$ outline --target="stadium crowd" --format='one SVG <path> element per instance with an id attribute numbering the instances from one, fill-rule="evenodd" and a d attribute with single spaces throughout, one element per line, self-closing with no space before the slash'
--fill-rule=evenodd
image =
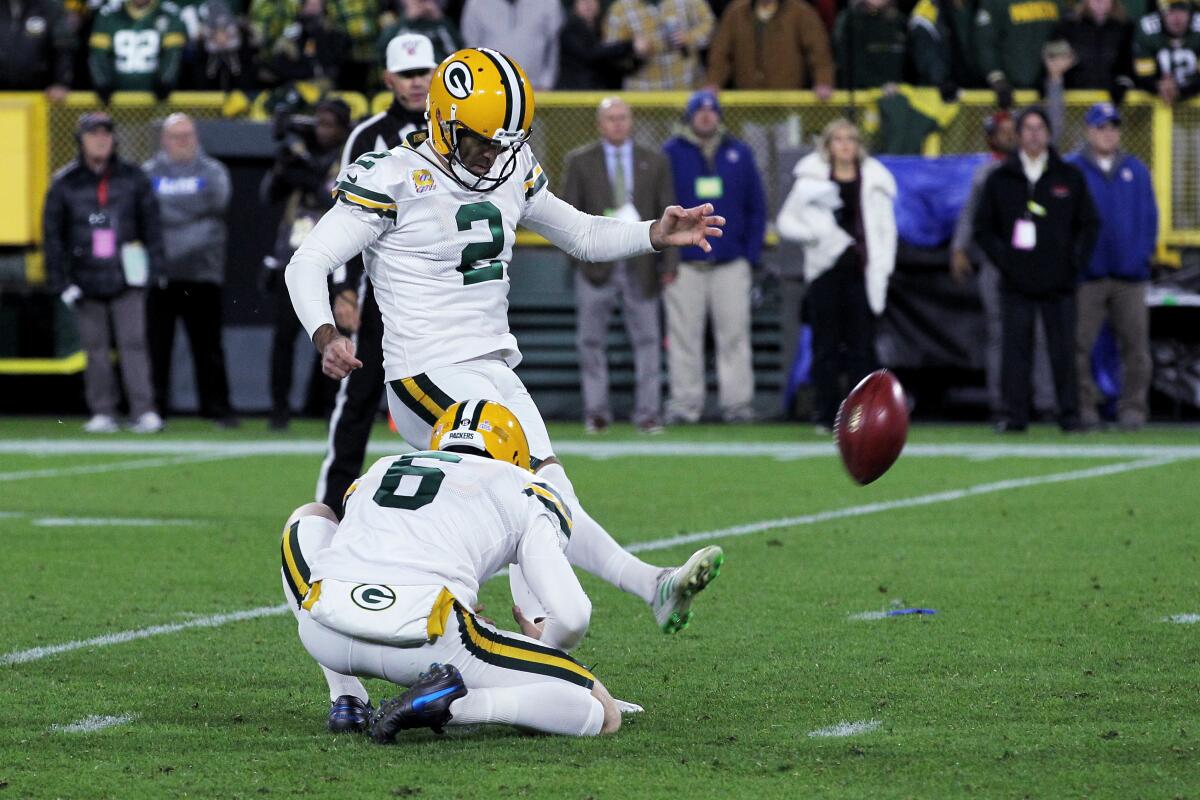
<path id="1" fill-rule="evenodd" d="M 500 47 L 525 67 L 536 89 L 692 89 L 678 134 L 658 152 L 633 144 L 633 111 L 612 97 L 597 109 L 598 142 L 568 155 L 563 197 L 592 213 L 643 219 L 667 202 L 715 204 L 728 223 L 715 248 L 576 269 L 578 337 L 586 430 L 603 433 L 611 421 L 604 338 L 611 311 L 621 304 L 637 361 L 634 423 L 644 434 L 699 420 L 704 411 L 704 329 L 712 323 L 720 416 L 731 423 L 753 419 L 754 383 L 750 342 L 750 299 L 768 222 L 763 180 L 752 149 L 726 130 L 716 89 L 811 88 L 824 100 L 837 88 L 888 87 L 901 81 L 936 86 L 947 100 L 962 87 L 991 87 L 1001 110 L 985 126 L 994 163 L 982 170 L 951 250 L 951 273 L 961 279 L 976 270 L 989 321 L 988 398 L 1001 431 L 1025 430 L 1033 392 L 1036 410 L 1056 409 L 1064 431 L 1096 426 L 1099 398 L 1088 368 L 1089 348 L 1107 314 L 1116 330 L 1128 378 L 1119 404 L 1121 424 L 1134 429 L 1146 421 L 1149 363 L 1145 310 L 1137 301 L 1155 247 L 1154 199 L 1144 165 L 1119 150 L 1120 100 L 1136 85 L 1171 103 L 1196 93 L 1200 19 L 1186 1 L 1165 0 L 1144 16 L 1114 0 L 1089 0 L 1062 14 L 1054 2 L 922 0 L 907 12 L 888 0 L 863 0 L 840 9 L 830 2 L 740 0 L 711 7 L 702 0 L 616 0 L 604 12 L 598 0 L 578 0 L 567 10 L 554 0 L 468 0 L 458 9 L 430 0 L 405 0 L 397 7 L 365 0 L 175 4 L 158 0 L 92 5 L 0 1 L 0 12 L 26 22 L 1 28 L 0 60 L 22 58 L 33 69 L 4 68 L 4 89 L 45 89 L 53 100 L 89 83 L 106 102 L 115 90 L 274 88 L 296 80 L 326 81 L 329 88 L 365 90 L 380 82 L 396 96 L 392 109 L 355 127 L 348 106 L 331 98 L 316 105 L 312 132 L 279 131 L 280 153 L 262 186 L 262 200 L 286 209 L 263 283 L 278 298 L 271 368 L 272 425 L 286 428 L 297 321 L 279 279 L 282 266 L 330 204 L 328 188 L 347 158 L 398 144 L 401 133 L 417 128 L 432 65 L 463 44 Z M 45 210 L 46 264 L 51 286 L 77 313 L 88 359 L 89 431 L 115 430 L 117 393 L 108 361 L 110 315 L 136 430 L 157 431 L 169 407 L 170 354 L 176 318 L 186 325 L 196 368 L 202 415 L 234 425 L 219 329 L 224 227 L 230 180 L 223 166 L 203 154 L 192 120 L 176 113 L 164 122 L 160 153 L 141 169 L 120 159 L 113 145 L 115 122 L 102 112 L 80 118 L 78 162 L 56 176 Z M 817 423 L 828 428 L 845 387 L 875 367 L 874 321 L 883 311 L 896 252 L 895 179 L 864 147 L 857 126 L 837 119 L 796 169 L 794 185 L 776 221 L 781 236 L 803 245 Z M 1088 110 L 1088 146 L 1065 162 L 1051 146 L 1065 88 L 1107 89 L 1113 100 Z M 358 279 L 334 278 L 334 311 L 346 332 L 366 324 Z M 1043 87 L 1048 107 L 1007 114 L 1014 89 Z M 309 412 L 328 411 L 338 388 L 314 369 Z M 665 333 L 670 398 L 662 403 L 660 348 Z M 377 379 L 362 394 L 368 420 L 379 405 Z M 1055 266 L 1053 280 L 1029 272 L 1034 262 Z M 127 284 L 132 261 L 144 278 Z"/>
<path id="2" fill-rule="evenodd" d="M 991 88 L 1003 108 L 1011 106 L 1013 89 L 1042 89 L 1048 78 L 1062 78 L 1067 89 L 1107 89 L 1118 106 L 1128 89 L 1137 86 L 1172 104 L 1199 92 L 1200 19 L 1189 0 L 1084 0 L 1073 6 L 1053 0 L 819 0 L 553 0 L 178 0 L 1 0 L 0 5 L 0 90 L 45 90 L 59 100 L 71 89 L 93 89 L 106 99 L 116 90 L 152 91 L 161 98 L 174 90 L 270 90 L 301 80 L 350 91 L 382 90 L 377 67 L 388 41 L 401 32 L 416 32 L 431 38 L 437 60 L 463 46 L 500 48 L 524 66 L 536 89 L 654 90 L 721 89 L 812 89 L 824 100 L 834 91 L 906 84 L 938 87 L 947 100 L 960 88 Z"/>

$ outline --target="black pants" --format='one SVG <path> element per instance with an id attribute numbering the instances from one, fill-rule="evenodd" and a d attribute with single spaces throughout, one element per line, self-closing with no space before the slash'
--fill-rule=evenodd
<path id="1" fill-rule="evenodd" d="M 1030 411 L 1032 362 L 1035 318 L 1040 315 L 1043 323 L 1059 411 L 1059 424 L 1065 429 L 1075 428 L 1079 422 L 1077 389 L 1074 358 L 1076 311 L 1074 295 L 1041 297 L 1027 295 L 1003 287 L 1001 292 L 1002 336 L 1001 376 L 1004 407 L 1004 420 L 1011 428 L 1022 429 L 1028 425 Z"/>
<path id="2" fill-rule="evenodd" d="M 383 325 L 381 315 L 370 282 L 364 280 L 365 287 L 360 294 L 360 327 L 356 335 L 356 357 L 364 364 L 342 380 L 330 420 L 329 448 L 320 469 L 316 494 L 319 500 L 332 508 L 340 519 L 343 514 L 343 496 L 353 481 L 361 475 L 371 429 L 377 417 L 384 388 L 384 376 L 382 347 Z"/>
<path id="3" fill-rule="evenodd" d="M 295 346 L 302 327 L 296 315 L 287 289 L 281 282 L 275 289 L 275 313 L 270 368 L 270 382 L 273 417 L 286 421 L 291 416 L 290 401 Z M 339 383 L 324 375 L 321 370 L 320 359 L 309 343 L 307 350 L 313 353 L 311 373 L 307 389 L 304 412 L 308 416 L 324 418 L 330 411 Z"/>
<path id="4" fill-rule="evenodd" d="M 222 339 L 222 288 L 215 283 L 172 280 L 164 287 L 149 290 L 147 302 L 147 326 L 156 406 L 165 417 L 170 411 L 170 371 L 177 319 L 182 319 L 192 354 L 201 416 L 217 419 L 229 417 L 232 413 Z"/>
<path id="5" fill-rule="evenodd" d="M 817 423 L 832 427 L 842 398 L 846 391 L 875 368 L 875 319 L 866 294 L 865 274 L 860 267 L 857 252 L 851 247 L 839 259 L 833 268 L 813 281 L 807 291 L 805 299 L 813 346 L 811 374 L 814 387 Z M 841 379 L 844 374 L 847 384 L 843 386 Z"/>

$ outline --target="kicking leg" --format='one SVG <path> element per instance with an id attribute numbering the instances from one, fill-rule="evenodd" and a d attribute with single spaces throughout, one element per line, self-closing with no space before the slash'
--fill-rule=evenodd
<path id="1" fill-rule="evenodd" d="M 649 604 L 658 624 L 664 633 L 674 633 L 688 626 L 692 613 L 690 607 L 694 597 L 719 575 L 724 556 L 720 547 L 710 546 L 698 550 L 683 566 L 676 568 L 661 568 L 648 564 L 622 548 L 581 506 L 570 481 L 558 460 L 552 457 L 541 464 L 538 475 L 547 479 L 559 490 L 570 507 L 574 520 L 572 536 L 566 549 L 566 555 L 571 563 L 640 598 Z M 516 586 L 524 581 L 517 570 L 510 573 L 510 583 L 514 588 L 514 600 L 517 600 Z"/>
<path id="2" fill-rule="evenodd" d="M 329 507 L 320 503 L 310 503 L 297 508 L 289 518 L 285 526 L 282 545 L 282 579 L 287 603 L 298 622 L 308 614 L 300 605 L 308 591 L 309 567 L 303 553 L 312 554 L 326 547 L 336 531 L 337 518 Z M 357 678 L 330 670 L 322 665 L 321 669 L 329 689 L 331 704 L 328 722 L 329 729 L 334 732 L 357 732 L 365 730 L 369 708 L 369 697 L 365 688 Z"/>

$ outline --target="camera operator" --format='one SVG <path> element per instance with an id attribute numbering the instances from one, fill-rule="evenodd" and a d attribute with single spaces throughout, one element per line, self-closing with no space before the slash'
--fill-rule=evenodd
<path id="1" fill-rule="evenodd" d="M 313 117 L 282 113 L 275 118 L 275 137 L 281 142 L 274 166 L 264 180 L 261 190 L 263 202 L 285 204 L 274 251 L 264 259 L 266 288 L 275 296 L 275 319 L 271 359 L 272 429 L 281 430 L 287 427 L 290 416 L 289 396 L 292 380 L 293 351 L 300 327 L 282 280 L 282 268 L 319 219 L 332 205 L 332 185 L 341 166 L 341 153 L 350 128 L 350 110 L 342 100 L 324 100 L 317 105 Z M 313 376 L 310 380 L 306 408 L 310 414 L 324 416 L 331 405 L 338 384 L 320 373 L 319 364 L 314 361 Z"/>

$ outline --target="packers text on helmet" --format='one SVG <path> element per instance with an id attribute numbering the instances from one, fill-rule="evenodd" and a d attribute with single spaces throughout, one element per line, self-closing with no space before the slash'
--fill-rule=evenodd
<path id="1" fill-rule="evenodd" d="M 458 450 L 485 456 L 530 470 L 530 455 L 528 442 L 522 427 L 510 410 L 497 402 L 481 400 L 469 400 L 452 404 L 436 422 L 432 430 L 430 447 L 437 450 Z"/>

